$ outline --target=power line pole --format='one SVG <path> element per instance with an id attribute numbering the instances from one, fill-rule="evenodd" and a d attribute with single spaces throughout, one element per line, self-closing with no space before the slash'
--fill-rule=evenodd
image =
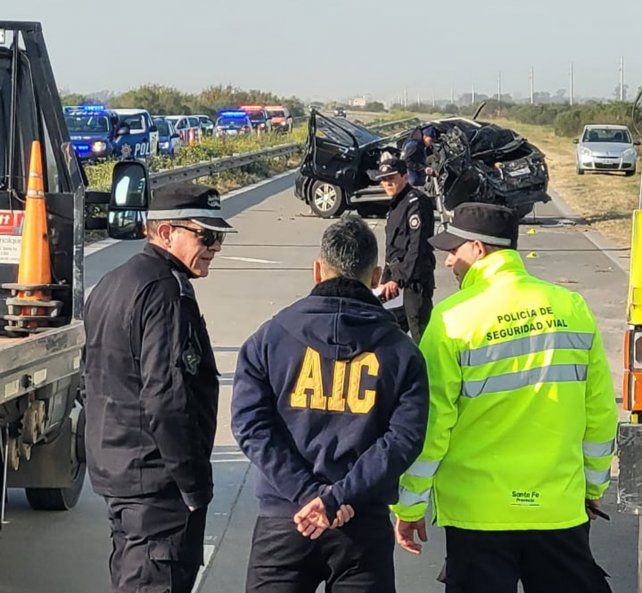
<path id="1" fill-rule="evenodd" d="M 575 93 L 574 84 L 574 66 L 573 62 L 570 62 L 569 83 L 569 105 L 572 106 L 574 105 L 574 91 Z"/>
<path id="2" fill-rule="evenodd" d="M 497 85 L 497 89 L 498 111 L 501 116 L 502 98 L 502 75 L 501 70 L 498 74 Z"/>
<path id="3" fill-rule="evenodd" d="M 530 68 L 529 80 L 530 92 L 530 104 L 533 105 L 534 103 L 534 69 L 532 65 Z"/>
<path id="4" fill-rule="evenodd" d="M 434 110 L 436 107 L 436 100 L 434 91 L 433 89 L 432 96 L 432 106 Z"/>
<path id="5" fill-rule="evenodd" d="M 474 105 L 475 103 L 475 85 L 473 81 L 472 85 L 471 94 L 471 105 Z"/>
<path id="6" fill-rule="evenodd" d="M 451 86 L 451 104 L 454 104 L 455 102 L 455 97 L 454 86 Z"/>
<path id="7" fill-rule="evenodd" d="M 624 58 L 622 55 L 620 59 L 619 74 L 619 99 L 622 103 L 624 100 Z"/>

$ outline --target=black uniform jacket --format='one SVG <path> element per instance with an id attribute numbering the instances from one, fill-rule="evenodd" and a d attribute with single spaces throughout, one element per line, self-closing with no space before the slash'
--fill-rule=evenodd
<path id="1" fill-rule="evenodd" d="M 94 491 L 105 496 L 125 497 L 157 492 L 170 484 L 177 485 L 186 504 L 197 507 L 207 504 L 212 499 L 212 478 L 210 460 L 215 432 L 219 389 L 216 366 L 205 323 L 200 313 L 189 278 L 191 273 L 183 264 L 164 250 L 148 244 L 142 252 L 104 276 L 91 293 L 85 309 L 86 343 L 84 366 L 84 394 L 87 418 L 86 439 L 88 468 Z"/>
<path id="2" fill-rule="evenodd" d="M 418 284 L 428 287 L 434 287 L 434 279 L 435 259 L 432 246 L 427 241 L 434 233 L 434 216 L 432 200 L 416 188 L 407 184 L 404 189 L 391 200 L 386 225 L 386 250 L 383 282 L 394 280 L 402 287 Z"/>

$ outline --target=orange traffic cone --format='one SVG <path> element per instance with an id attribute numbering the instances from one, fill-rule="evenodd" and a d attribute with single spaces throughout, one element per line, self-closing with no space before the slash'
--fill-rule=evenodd
<path id="1" fill-rule="evenodd" d="M 45 201 L 41 147 L 39 141 L 33 141 L 31 149 L 31 153 L 18 274 L 18 282 L 14 284 L 2 284 L 1 288 L 11 291 L 11 297 L 6 298 L 6 303 L 8 314 L 3 317 L 8 323 L 4 329 L 10 335 L 22 335 L 36 333 L 61 321 L 62 301 L 52 299 L 51 295 L 53 290 L 68 288 L 65 284 L 51 284 L 52 279 L 46 205 Z"/>
<path id="2" fill-rule="evenodd" d="M 44 285 L 51 284 L 51 273 L 50 250 L 47 223 L 47 216 L 44 192 L 43 171 L 40 141 L 32 141 L 27 194 L 25 209 L 18 276 L 18 285 Z M 37 290 L 28 292 L 19 291 L 19 298 L 38 300 L 45 300 L 49 297 Z"/>

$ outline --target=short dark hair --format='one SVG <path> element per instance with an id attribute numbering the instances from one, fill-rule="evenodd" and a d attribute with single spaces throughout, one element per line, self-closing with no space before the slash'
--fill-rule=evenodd
<path id="1" fill-rule="evenodd" d="M 353 215 L 345 215 L 337 222 L 328 227 L 323 234 L 321 244 L 321 257 L 338 275 L 367 282 L 378 261 L 378 249 L 376 237 L 367 224 L 360 217 Z"/>

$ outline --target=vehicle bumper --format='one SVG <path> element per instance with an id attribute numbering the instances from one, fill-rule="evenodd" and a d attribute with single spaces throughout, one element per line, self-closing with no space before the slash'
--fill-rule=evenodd
<path id="1" fill-rule="evenodd" d="M 636 159 L 607 158 L 590 156 L 579 157 L 578 164 L 581 169 L 591 171 L 633 171 L 636 167 Z"/>

